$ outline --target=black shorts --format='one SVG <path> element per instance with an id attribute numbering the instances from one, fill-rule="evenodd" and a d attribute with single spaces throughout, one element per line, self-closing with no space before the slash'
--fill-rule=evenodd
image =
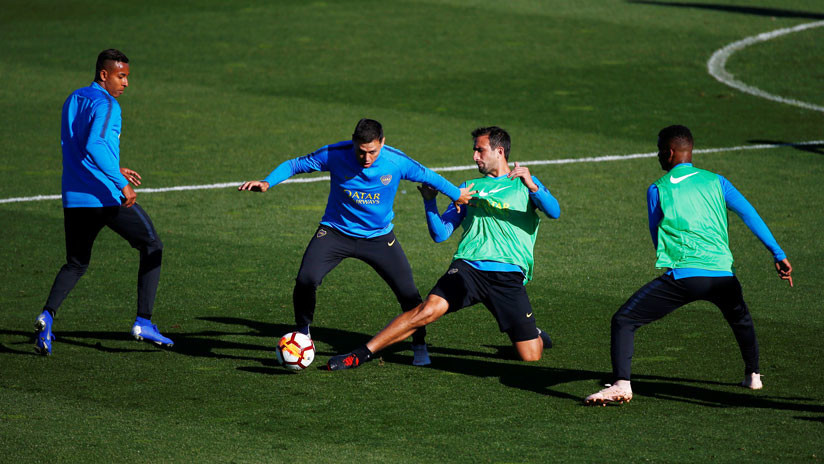
<path id="1" fill-rule="evenodd" d="M 531 304 L 523 284 L 523 274 L 519 272 L 498 272 L 478 270 L 463 260 L 456 260 L 451 264 L 449 269 L 439 280 L 430 292 L 447 300 L 449 307 L 447 312 L 454 312 L 477 303 L 483 303 L 496 319 L 501 332 L 506 332 L 513 342 L 532 340 L 538 336 L 537 328 Z"/>

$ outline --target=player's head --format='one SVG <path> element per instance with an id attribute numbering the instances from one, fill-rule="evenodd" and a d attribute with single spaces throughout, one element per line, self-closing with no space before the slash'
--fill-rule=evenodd
<path id="1" fill-rule="evenodd" d="M 682 125 L 671 125 L 661 130 L 658 135 L 658 157 L 661 168 L 667 171 L 679 163 L 687 163 L 692 161 L 692 152 L 694 144 L 693 136 L 688 128 Z"/>
<path id="2" fill-rule="evenodd" d="M 352 136 L 355 154 L 359 163 L 365 168 L 370 167 L 375 161 L 379 155 L 385 140 L 382 127 L 378 121 L 364 118 L 358 122 Z"/>
<path id="3" fill-rule="evenodd" d="M 476 163 L 480 173 L 487 175 L 492 174 L 497 175 L 503 171 L 507 163 L 510 147 L 510 135 L 503 129 L 496 126 L 480 127 L 472 132 L 473 142 L 473 159 Z"/>
<path id="4" fill-rule="evenodd" d="M 506 160 L 508 160 L 511 144 L 510 136 L 507 131 L 497 126 L 492 126 L 488 127 L 479 127 L 472 132 L 473 139 L 483 136 L 488 136 L 489 142 L 491 149 L 495 150 L 499 148 L 503 150 L 503 154 Z"/>
<path id="5" fill-rule="evenodd" d="M 97 58 L 95 76 L 94 81 L 100 85 L 111 95 L 116 98 L 120 96 L 128 85 L 129 65 L 129 61 L 125 54 L 115 49 L 108 49 L 101 52 Z"/>
<path id="6" fill-rule="evenodd" d="M 370 119 L 364 118 L 358 122 L 352 135 L 352 139 L 355 144 L 368 143 L 376 140 L 380 142 L 384 139 L 384 135 L 382 126 L 378 121 Z"/>

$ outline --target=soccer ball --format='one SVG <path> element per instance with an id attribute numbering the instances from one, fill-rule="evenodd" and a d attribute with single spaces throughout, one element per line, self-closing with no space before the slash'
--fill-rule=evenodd
<path id="1" fill-rule="evenodd" d="M 298 332 L 290 332 L 281 337 L 276 347 L 276 354 L 279 363 L 289 369 L 299 371 L 308 367 L 313 361 L 315 354 L 315 348 L 312 340 L 305 334 Z"/>

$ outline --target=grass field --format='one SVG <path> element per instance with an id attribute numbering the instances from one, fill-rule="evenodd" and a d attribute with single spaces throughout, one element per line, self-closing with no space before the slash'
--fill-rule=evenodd
<path id="1" fill-rule="evenodd" d="M 429 327 L 432 367 L 413 368 L 408 343 L 399 344 L 358 370 L 332 373 L 316 369 L 333 355 L 364 343 L 399 311 L 392 293 L 366 264 L 349 259 L 327 276 L 320 290 L 313 334 L 319 357 L 311 368 L 297 375 L 275 365 L 274 340 L 292 328 L 291 291 L 302 253 L 323 214 L 329 183 L 282 184 L 262 196 L 229 188 L 137 194 L 165 243 L 164 264 L 154 321 L 177 345 L 166 351 L 133 341 L 128 332 L 134 317 L 137 254 L 110 230 L 98 237 L 90 269 L 58 312 L 53 356 L 34 355 L 32 326 L 64 257 L 60 200 L 0 202 L 0 462 L 763 462 L 818 462 L 824 455 L 824 363 L 821 353 L 824 241 L 824 143 L 696 155 L 695 165 L 724 174 L 756 207 L 794 264 L 795 288 L 777 280 L 770 255 L 738 218 L 730 217 L 731 243 L 740 280 L 759 332 L 764 391 L 740 389 L 742 362 L 721 313 L 708 303 L 694 303 L 637 333 L 632 404 L 605 408 L 585 408 L 580 401 L 609 380 L 609 318 L 633 291 L 657 275 L 646 223 L 645 189 L 662 174 L 654 158 L 532 166 L 531 170 L 561 202 L 561 219 L 544 221 L 537 243 L 535 280 L 527 286 L 538 322 L 557 343 L 538 363 L 517 362 L 507 340 L 481 305 L 446 317 Z M 0 24 L 0 199 L 60 194 L 60 167 L 59 110 L 68 93 L 91 82 L 95 55 L 104 48 L 121 48 L 131 59 L 130 87 L 119 100 L 123 110 L 122 165 L 140 171 L 147 189 L 260 179 L 281 161 L 349 137 L 359 117 L 382 121 L 389 143 L 431 167 L 471 165 L 471 129 L 494 123 L 511 131 L 513 161 L 566 159 L 653 152 L 658 129 L 677 122 L 692 128 L 699 149 L 824 140 L 824 114 L 744 94 L 711 78 L 705 64 L 715 50 L 747 36 L 824 19 L 824 6 L 817 0 L 500 2 L 476 0 L 310 2 L 218 1 L 73 2 L 3 1 Z M 776 95 L 824 106 L 824 28 L 815 28 L 749 47 L 731 56 L 726 69 L 742 81 Z M 416 186 L 408 182 L 396 201 L 395 229 L 424 294 L 446 269 L 458 240 L 431 243 Z M 469 170 L 444 173 L 455 184 L 477 175 Z"/>

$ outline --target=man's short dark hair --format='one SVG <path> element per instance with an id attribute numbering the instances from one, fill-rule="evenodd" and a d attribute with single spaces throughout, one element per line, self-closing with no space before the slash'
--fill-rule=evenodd
<path id="1" fill-rule="evenodd" d="M 693 137 L 690 130 L 686 126 L 680 125 L 671 125 L 661 130 L 658 135 L 659 146 L 668 147 L 672 145 L 681 146 L 688 146 L 692 147 L 694 143 Z"/>
<path id="2" fill-rule="evenodd" d="M 504 149 L 505 160 L 508 160 L 511 146 L 511 140 L 507 131 L 497 126 L 492 126 L 488 127 L 479 127 L 472 132 L 473 139 L 476 139 L 481 136 L 485 135 L 489 137 L 490 148 L 494 150 L 500 147 Z"/>
<path id="3" fill-rule="evenodd" d="M 128 63 L 129 59 L 120 51 L 116 49 L 108 49 L 101 52 L 100 53 L 97 58 L 95 76 L 94 81 L 100 81 L 100 73 L 105 67 L 107 61 L 113 61 L 117 62 Z"/>
<path id="4" fill-rule="evenodd" d="M 376 140 L 380 141 L 384 139 L 384 135 L 382 126 L 378 121 L 370 119 L 364 118 L 358 122 L 352 135 L 352 140 L 357 144 L 365 144 Z"/>

